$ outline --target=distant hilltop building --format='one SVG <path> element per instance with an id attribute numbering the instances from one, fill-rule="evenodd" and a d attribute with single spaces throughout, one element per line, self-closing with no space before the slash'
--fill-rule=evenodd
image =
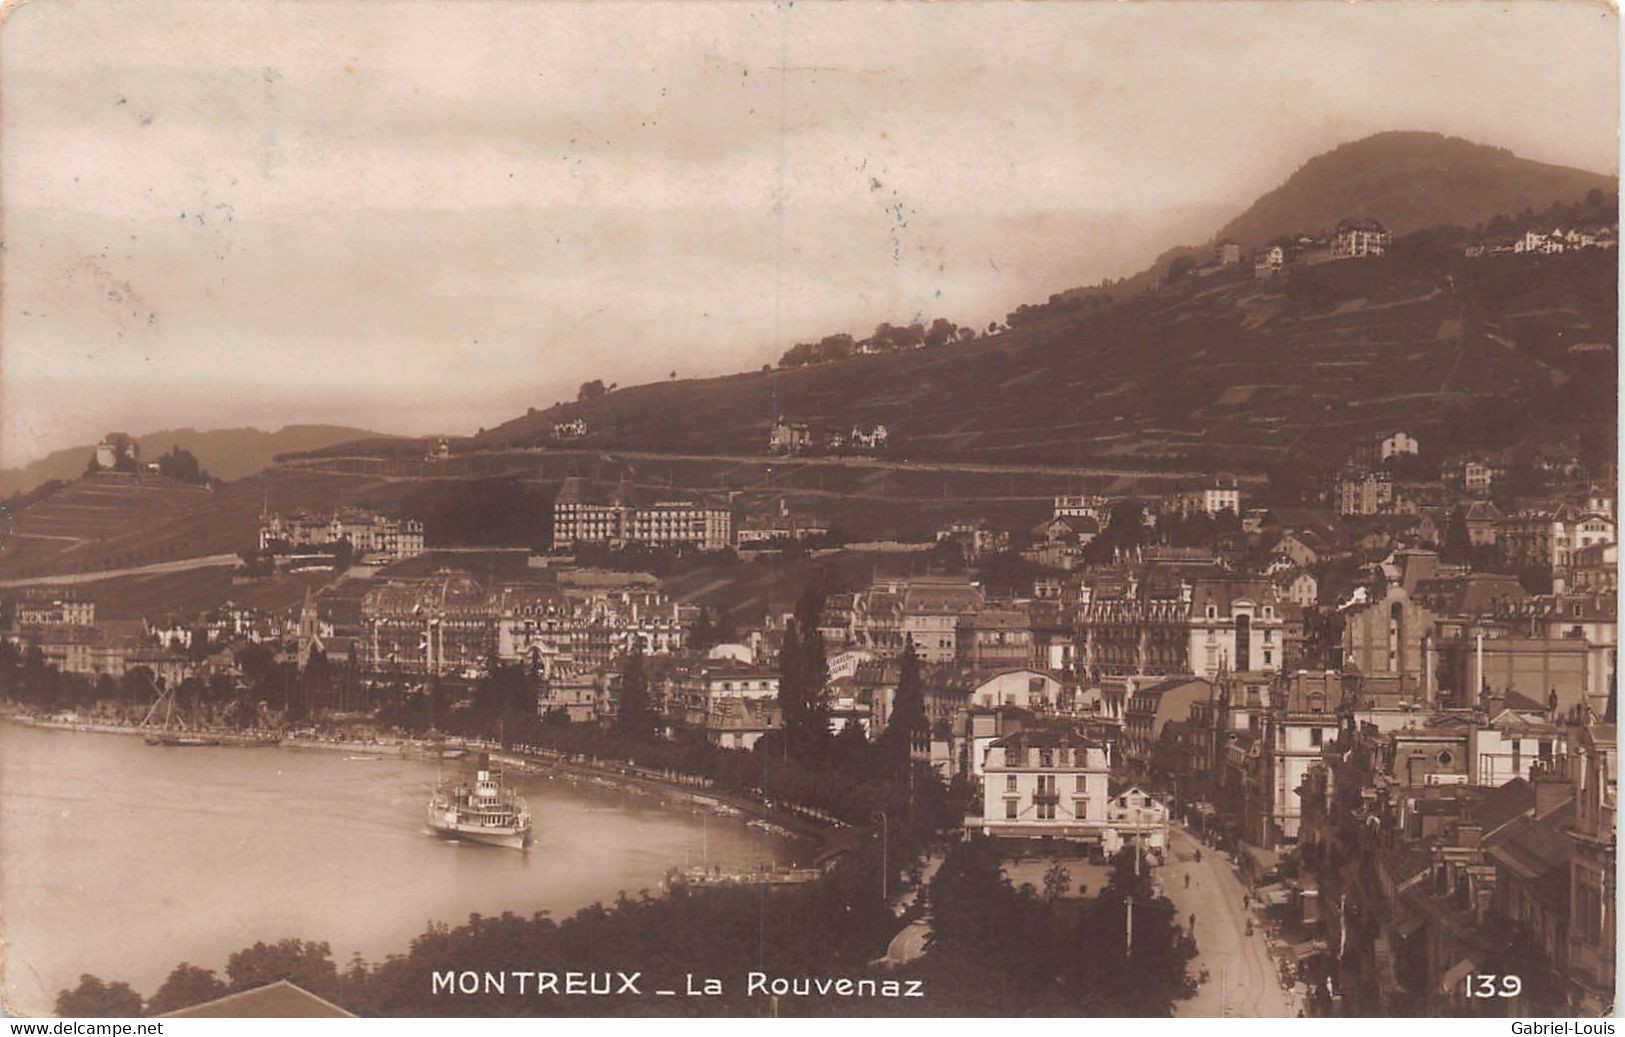
<path id="1" fill-rule="evenodd" d="M 1238 265 L 1241 261 L 1243 252 L 1242 247 L 1238 242 L 1230 239 L 1223 239 L 1214 245 L 1214 261 L 1217 266 L 1224 267 Z"/>
<path id="2" fill-rule="evenodd" d="M 1332 240 L 1332 258 L 1340 259 L 1374 257 L 1384 255 L 1391 242 L 1391 236 L 1381 223 L 1373 219 L 1345 219 L 1338 224 Z"/>
<path id="3" fill-rule="evenodd" d="M 1385 254 L 1391 242 L 1391 234 L 1375 219 L 1343 219 L 1330 237 L 1301 234 L 1283 236 L 1256 250 L 1253 255 L 1255 277 L 1262 279 L 1271 278 L 1291 268 L 1314 265 L 1339 260 L 1377 257 Z"/>
<path id="4" fill-rule="evenodd" d="M 1080 494 L 1056 496 L 1053 501 L 1052 519 L 1084 518 L 1093 519 L 1103 527 L 1109 514 L 1109 499 L 1099 495 Z"/>
<path id="5" fill-rule="evenodd" d="M 770 432 L 769 441 L 769 449 L 771 453 L 789 455 L 800 453 L 807 449 L 812 443 L 811 431 L 806 423 L 790 423 L 781 418 L 775 422 Z"/>
<path id="6" fill-rule="evenodd" d="M 327 545 L 347 540 L 356 555 L 381 555 L 395 559 L 413 558 L 424 552 L 423 523 L 414 519 L 395 519 L 369 512 L 344 510 L 331 515 L 296 512 L 286 518 L 276 514 L 263 515 L 258 539 L 261 551 L 275 551 L 280 547 L 293 548 Z"/>
<path id="7" fill-rule="evenodd" d="M 732 512 L 725 506 L 689 500 L 665 500 L 646 505 L 635 504 L 630 484 L 624 482 L 610 499 L 594 499 L 582 478 L 572 477 L 563 484 L 554 503 L 554 550 L 565 550 L 578 543 L 594 543 L 618 546 L 635 543 L 659 547 L 686 546 L 709 551 L 724 550 L 732 545 Z"/>
<path id="8" fill-rule="evenodd" d="M 829 448 L 834 451 L 866 452 L 873 453 L 883 449 L 890 435 L 885 425 L 876 423 L 872 428 L 854 424 L 848 432 L 836 431 L 829 435 Z"/>
<path id="9" fill-rule="evenodd" d="M 588 424 L 584 418 L 579 417 L 556 423 L 553 427 L 553 437 L 558 440 L 572 440 L 586 437 L 589 431 Z"/>
<path id="10" fill-rule="evenodd" d="M 1187 517 L 1198 512 L 1214 517 L 1226 510 L 1241 516 L 1241 494 L 1235 479 L 1221 478 L 1206 486 L 1180 494 L 1172 502 L 1172 509 Z"/>
<path id="11" fill-rule="evenodd" d="M 140 447 L 138 442 L 126 433 L 115 432 L 107 434 L 95 448 L 95 457 L 96 467 L 107 470 L 135 471 L 139 465 L 140 455 Z"/>

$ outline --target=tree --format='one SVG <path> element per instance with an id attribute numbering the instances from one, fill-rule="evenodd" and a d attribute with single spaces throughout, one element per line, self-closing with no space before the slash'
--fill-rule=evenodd
<path id="1" fill-rule="evenodd" d="M 228 960 L 226 970 L 232 992 L 256 988 L 285 979 L 319 996 L 333 997 L 338 985 L 337 970 L 328 944 L 289 938 L 270 944 L 258 942 L 249 948 L 233 953 Z"/>
<path id="2" fill-rule="evenodd" d="M 828 671 L 823 638 L 819 629 L 829 578 L 827 570 L 819 570 L 798 598 L 793 618 L 787 626 L 781 661 L 780 702 L 784 717 L 784 731 L 789 747 L 804 761 L 812 762 L 823 758 L 830 736 L 830 713 L 828 699 Z"/>
<path id="3" fill-rule="evenodd" d="M 923 342 L 926 347 L 931 348 L 939 347 L 947 344 L 954 340 L 957 329 L 953 322 L 939 317 L 933 321 L 929 328 L 925 331 Z"/>
<path id="4" fill-rule="evenodd" d="M 578 390 L 578 402 L 584 402 L 602 397 L 607 391 L 604 382 L 599 378 L 594 380 L 582 383 Z"/>
<path id="5" fill-rule="evenodd" d="M 654 732 L 655 720 L 651 705 L 642 638 L 634 635 L 632 645 L 623 667 L 617 723 L 622 734 L 633 741 L 647 740 Z"/>
<path id="6" fill-rule="evenodd" d="M 1193 256 L 1184 255 L 1176 258 L 1171 262 L 1165 278 L 1167 283 L 1177 283 L 1190 275 L 1196 270 L 1196 262 Z"/>
<path id="7" fill-rule="evenodd" d="M 107 983 L 92 975 L 83 974 L 77 987 L 72 990 L 61 990 L 55 1004 L 56 1015 L 67 1017 L 96 1018 L 131 1018 L 141 1016 L 143 1008 L 142 998 L 127 984 L 122 982 Z"/>
<path id="8" fill-rule="evenodd" d="M 913 739 L 926 730 L 926 718 L 918 658 L 912 636 L 908 634 L 901 658 L 899 681 L 894 694 L 892 711 L 884 735 L 885 753 L 894 776 L 902 778 L 910 765 L 911 751 Z"/>
<path id="9" fill-rule="evenodd" d="M 147 1015 L 157 1015 L 194 1006 L 224 996 L 227 992 L 226 984 L 212 971 L 182 961 L 169 975 L 147 1004 Z"/>
<path id="10" fill-rule="evenodd" d="M 160 456 L 157 462 L 160 473 L 166 477 L 180 481 L 194 483 L 207 481 L 207 473 L 203 472 L 196 457 L 188 451 L 172 444 L 171 450 Z"/>
<path id="11" fill-rule="evenodd" d="M 1052 904 L 1070 891 L 1072 883 L 1070 871 L 1057 859 L 1047 868 L 1043 877 L 1043 894 L 1045 902 Z"/>

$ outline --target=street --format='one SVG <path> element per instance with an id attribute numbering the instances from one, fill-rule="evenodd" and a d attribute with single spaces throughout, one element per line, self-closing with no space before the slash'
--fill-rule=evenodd
<path id="1" fill-rule="evenodd" d="M 1196 919 L 1197 956 L 1189 966 L 1193 977 L 1205 969 L 1209 976 L 1192 997 L 1175 1005 L 1176 1017 L 1292 1017 L 1298 1013 L 1293 999 L 1280 985 L 1277 969 L 1266 944 L 1261 924 L 1250 938 L 1244 932 L 1249 913 L 1242 905 L 1243 885 L 1221 854 L 1205 847 L 1199 864 L 1194 855 L 1200 844 L 1180 827 L 1170 826 L 1170 861 L 1157 872 L 1166 894 L 1177 907 L 1182 926 L 1194 912 Z M 1185 887 L 1185 876 L 1190 875 L 1190 887 Z"/>

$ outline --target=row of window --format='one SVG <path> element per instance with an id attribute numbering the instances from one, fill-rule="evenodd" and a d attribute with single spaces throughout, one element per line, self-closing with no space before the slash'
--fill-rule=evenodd
<path id="1" fill-rule="evenodd" d="M 1083 767 L 1088 766 L 1087 748 L 1070 749 L 1040 748 L 1038 752 L 1039 760 L 1038 767 L 1049 768 L 1060 766 L 1074 766 Z M 1010 768 L 1023 767 L 1022 750 L 1016 747 L 1004 747 L 1004 766 Z"/>
<path id="2" fill-rule="evenodd" d="M 1041 775 L 1038 779 L 1037 792 L 1045 794 L 1055 794 L 1057 790 L 1056 775 Z M 1018 776 L 1010 773 L 1006 778 L 1006 793 L 1012 793 L 1018 792 Z M 1076 775 L 1074 792 L 1087 792 L 1087 775 Z"/>
<path id="3" fill-rule="evenodd" d="M 1049 801 L 1034 804 L 1034 812 L 1037 820 L 1055 820 L 1057 803 Z M 1073 799 L 1073 818 L 1086 818 L 1088 814 L 1088 798 Z M 1019 816 L 1019 801 L 1015 799 L 1005 799 L 1005 816 L 1007 820 L 1016 820 Z"/>

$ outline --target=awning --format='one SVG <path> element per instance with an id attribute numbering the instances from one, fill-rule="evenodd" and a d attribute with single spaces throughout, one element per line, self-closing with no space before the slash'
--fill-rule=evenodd
<path id="1" fill-rule="evenodd" d="M 1294 960 L 1300 963 L 1316 954 L 1324 952 L 1328 949 L 1326 942 L 1319 939 L 1314 939 L 1293 945 L 1288 949 Z"/>
<path id="2" fill-rule="evenodd" d="M 1477 968 L 1477 963 L 1469 959 L 1463 959 L 1446 971 L 1441 980 L 1441 989 L 1444 993 L 1453 995 L 1457 993 L 1462 980 Z"/>
<path id="3" fill-rule="evenodd" d="M 1279 861 L 1280 856 L 1277 852 L 1246 844 L 1243 848 L 1246 855 L 1252 863 L 1257 873 L 1262 874 L 1276 867 Z"/>

